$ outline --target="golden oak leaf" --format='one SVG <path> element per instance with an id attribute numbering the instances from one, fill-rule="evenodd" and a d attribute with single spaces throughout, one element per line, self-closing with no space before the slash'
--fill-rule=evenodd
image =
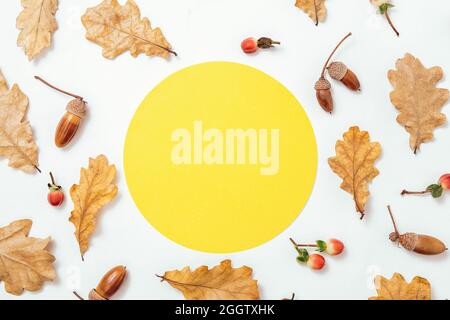
<path id="1" fill-rule="evenodd" d="M 314 21 L 317 26 L 319 22 L 323 22 L 325 20 L 327 11 L 325 4 L 325 0 L 296 0 L 296 4 L 295 5 L 302 10 Z"/>
<path id="2" fill-rule="evenodd" d="M 132 0 L 128 0 L 124 6 L 120 5 L 117 0 L 105 0 L 97 6 L 87 9 L 86 13 L 82 16 L 82 22 L 87 31 L 86 36 L 87 39 L 99 45 L 103 48 L 103 55 L 105 58 L 112 59 L 129 50 L 133 57 L 143 54 L 150 56 L 154 55 L 167 58 L 170 53 L 177 54 L 171 50 L 171 46 L 166 40 L 159 28 L 152 29 L 150 22 L 147 18 L 141 18 L 139 7 Z"/>
<path id="3" fill-rule="evenodd" d="M 28 105 L 28 98 L 20 89 L 16 84 L 9 91 L 6 82 L 0 73 L 0 157 L 6 157 L 9 161 L 9 166 L 30 173 L 38 170 L 38 151 L 36 143 L 34 141 L 32 129 L 29 122 L 25 121 Z"/>
<path id="4" fill-rule="evenodd" d="M 21 30 L 17 40 L 17 45 L 23 48 L 29 60 L 31 60 L 41 53 L 46 48 L 50 47 L 52 40 L 52 34 L 57 30 L 58 26 L 55 17 L 56 12 L 58 8 L 58 0 L 20 0 L 24 9 L 19 15 L 16 22 L 17 28 Z"/>
<path id="5" fill-rule="evenodd" d="M 50 281 L 54 280 L 56 276 L 53 264 L 55 258 L 46 250 L 51 238 L 43 239 L 28 237 L 32 224 L 32 220 L 18 220 L 5 227 L 0 228 L 0 281 L 5 282 L 5 290 L 9 293 L 16 295 L 22 294 L 24 290 L 31 291 L 36 291 L 40 289 L 45 281 Z"/>
<path id="6" fill-rule="evenodd" d="M 79 245 L 81 255 L 83 259 L 89 245 L 89 240 L 96 226 L 96 220 L 100 210 L 116 196 L 118 188 L 114 183 L 116 173 L 116 169 L 114 165 L 109 165 L 107 159 L 103 154 L 94 159 L 90 158 L 88 169 L 81 168 L 79 185 L 73 185 L 70 190 L 71 197 L 74 204 L 74 208 L 69 219 L 75 226 L 75 235 Z"/>
<path id="7" fill-rule="evenodd" d="M 391 101 L 396 108 L 400 113 L 397 118 L 397 122 L 404 127 L 410 135 L 410 147 L 416 153 L 422 143 L 430 141 L 433 137 L 433 130 L 437 127 L 443 125 L 446 121 L 446 116 L 440 111 L 449 98 L 449 90 L 440 88 L 436 88 L 436 83 L 440 81 L 443 77 L 443 70 L 439 67 L 425 68 L 419 60 L 410 54 L 406 54 L 404 58 L 398 60 L 396 64 L 396 70 L 389 70 L 388 77 L 394 89 L 390 95 Z"/>
<path id="8" fill-rule="evenodd" d="M 418 276 L 414 277 L 410 283 L 407 283 L 401 274 L 395 273 L 391 279 L 389 280 L 381 276 L 377 276 L 375 279 L 375 283 L 378 296 L 369 298 L 369 300 L 431 300 L 431 286 L 427 279 Z"/>
<path id="9" fill-rule="evenodd" d="M 193 271 L 186 267 L 180 271 L 176 270 L 167 272 L 161 277 L 162 281 L 167 281 L 172 287 L 177 289 L 183 293 L 185 299 L 190 300 L 259 300 L 259 291 L 257 281 L 252 279 L 252 269 L 245 266 L 236 269 L 232 268 L 230 260 L 225 260 L 219 265 L 211 269 L 205 266 L 202 266 Z"/>
<path id="10" fill-rule="evenodd" d="M 8 90 L 8 86 L 6 81 L 0 69 L 0 96 L 4 95 Z"/>
<path id="11" fill-rule="evenodd" d="M 340 187 L 352 195 L 355 201 L 356 209 L 361 215 L 361 220 L 365 215 L 365 206 L 369 196 L 368 183 L 380 173 L 374 166 L 374 162 L 381 155 L 381 145 L 377 142 L 370 142 L 370 138 L 367 131 L 362 131 L 356 126 L 351 128 L 343 135 L 343 139 L 336 142 L 336 157 L 329 158 L 328 162 L 331 168 L 343 181 Z"/>

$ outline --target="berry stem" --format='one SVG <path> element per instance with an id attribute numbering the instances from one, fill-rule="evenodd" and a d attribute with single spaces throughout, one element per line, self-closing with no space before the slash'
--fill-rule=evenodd
<path id="1" fill-rule="evenodd" d="M 387 206 L 389 214 L 391 218 L 394 228 L 394 230 L 398 237 L 400 236 L 400 234 L 395 221 L 390 205 Z"/>
<path id="2" fill-rule="evenodd" d="M 388 10 L 386 10 L 385 15 L 388 22 L 391 27 L 398 37 L 400 36 L 400 34 L 394 25 L 392 21 L 388 12 Z"/>
<path id="3" fill-rule="evenodd" d="M 297 247 L 313 247 L 317 248 L 319 246 L 316 244 L 296 244 Z"/>
<path id="4" fill-rule="evenodd" d="M 332 57 L 337 50 L 346 39 L 352 35 L 352 33 L 350 32 L 342 39 L 334 49 L 326 61 L 322 70 L 321 77 L 322 78 L 324 78 L 326 69 Z"/>
<path id="5" fill-rule="evenodd" d="M 62 93 L 77 99 L 83 100 L 83 97 L 73 94 L 64 90 L 58 88 L 54 86 L 42 78 L 38 76 L 33 77 L 51 88 Z"/>
<path id="6" fill-rule="evenodd" d="M 293 240 L 295 239 L 290 238 L 289 239 L 292 243 L 294 246 L 294 247 L 299 254 L 301 254 L 300 249 L 299 251 L 298 244 Z"/>
<path id="7" fill-rule="evenodd" d="M 34 165 L 33 166 L 39 173 L 43 173 L 42 172 L 38 166 Z"/>
<path id="8" fill-rule="evenodd" d="M 53 172 L 49 172 L 50 177 L 51 179 L 52 185 L 56 185 L 53 174 L 51 173 Z"/>
<path id="9" fill-rule="evenodd" d="M 411 191 L 403 190 L 401 193 L 401 195 L 421 195 L 426 194 L 431 192 L 431 190 L 417 191 Z"/>

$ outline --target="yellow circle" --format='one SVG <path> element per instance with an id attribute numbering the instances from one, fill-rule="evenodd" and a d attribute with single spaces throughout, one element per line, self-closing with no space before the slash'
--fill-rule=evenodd
<path id="1" fill-rule="evenodd" d="M 129 128 L 125 143 L 124 164 L 127 183 L 135 203 L 148 222 L 169 239 L 189 248 L 212 253 L 229 253 L 253 248 L 270 240 L 282 232 L 297 218 L 307 201 L 313 187 L 317 166 L 317 147 L 312 127 L 302 107 L 293 95 L 280 83 L 261 71 L 241 64 L 226 62 L 211 62 L 192 66 L 175 73 L 163 81 L 152 90 L 139 107 Z"/>

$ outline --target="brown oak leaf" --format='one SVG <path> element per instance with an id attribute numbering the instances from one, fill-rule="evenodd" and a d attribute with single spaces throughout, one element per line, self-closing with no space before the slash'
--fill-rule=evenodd
<path id="1" fill-rule="evenodd" d="M 105 58 L 112 59 L 129 50 L 133 57 L 143 54 L 150 56 L 159 56 L 168 59 L 169 53 L 176 54 L 167 41 L 159 28 L 152 29 L 150 22 L 147 18 L 141 18 L 139 7 L 132 0 L 128 0 L 124 6 L 120 5 L 117 0 L 105 0 L 97 6 L 87 9 L 86 13 L 82 16 L 82 22 L 87 31 L 86 36 L 87 39 L 99 45 L 103 48 L 103 55 Z"/>
<path id="2" fill-rule="evenodd" d="M 6 80 L 3 75 L 0 69 L 0 96 L 4 95 L 8 90 L 8 86 Z"/>
<path id="3" fill-rule="evenodd" d="M 390 70 L 388 73 L 389 80 L 394 88 L 390 95 L 391 101 L 396 108 L 400 113 L 397 118 L 397 122 L 404 127 L 410 135 L 410 147 L 416 153 L 422 143 L 430 141 L 433 137 L 433 130 L 437 127 L 443 125 L 446 121 L 446 116 L 440 111 L 449 98 L 449 90 L 440 88 L 436 88 L 436 83 L 440 81 L 443 77 L 443 70 L 439 67 L 425 68 L 419 60 L 410 54 L 406 54 L 404 58 L 398 60 L 396 64 L 396 70 Z"/>
<path id="4" fill-rule="evenodd" d="M 21 30 L 17 40 L 17 45 L 23 48 L 29 60 L 33 59 L 41 53 L 46 48 L 50 47 L 52 40 L 52 34 L 57 30 L 58 26 L 55 17 L 56 12 L 58 8 L 58 0 L 20 0 L 24 9 L 17 18 L 16 23 L 17 28 Z"/>
<path id="5" fill-rule="evenodd" d="M 32 129 L 29 122 L 25 118 L 28 107 L 28 98 L 20 89 L 16 84 L 9 90 L 3 77 L 0 72 L 0 156 L 9 159 L 9 166 L 13 168 L 19 169 L 29 173 L 35 172 L 38 168 L 38 149 L 34 139 Z"/>
<path id="6" fill-rule="evenodd" d="M 188 266 L 180 271 L 176 270 L 167 272 L 161 277 L 162 281 L 167 281 L 172 287 L 181 291 L 187 300 L 258 300 L 260 297 L 257 281 L 252 279 L 252 269 L 246 266 L 237 269 L 231 268 L 231 260 L 226 260 L 209 270 L 207 266 L 202 266 L 193 271 Z"/>
<path id="7" fill-rule="evenodd" d="M 340 187 L 352 195 L 355 202 L 357 212 L 361 214 L 361 220 L 364 216 L 365 212 L 365 206 L 369 196 L 368 183 L 374 179 L 380 172 L 374 167 L 374 163 L 381 154 L 381 145 L 377 142 L 370 142 L 370 138 L 367 131 L 360 131 L 359 127 L 355 126 L 350 128 L 343 136 L 343 140 L 336 141 L 336 157 L 329 158 L 328 162 L 333 172 L 343 179 Z"/>
<path id="8" fill-rule="evenodd" d="M 416 276 L 410 283 L 407 283 L 402 275 L 396 272 L 390 280 L 378 275 L 375 279 L 375 283 L 378 296 L 369 298 L 369 300 L 431 300 L 431 286 L 428 280 L 424 278 Z"/>
<path id="9" fill-rule="evenodd" d="M 84 255 L 89 246 L 89 240 L 96 227 L 96 220 L 100 210 L 116 196 L 118 189 L 114 183 L 116 174 L 116 169 L 114 165 L 109 165 L 107 159 L 103 154 L 94 159 L 90 158 L 88 169 L 81 168 L 79 185 L 73 185 L 70 190 L 71 197 L 74 204 L 74 208 L 69 219 L 75 226 L 75 235 L 79 245 L 81 255 L 84 261 Z"/>
<path id="10" fill-rule="evenodd" d="M 296 0 L 296 4 L 295 5 L 302 10 L 314 21 L 317 26 L 319 22 L 320 22 L 324 21 L 326 17 L 327 11 L 325 4 L 325 0 Z"/>
<path id="11" fill-rule="evenodd" d="M 4 281 L 6 292 L 16 295 L 22 294 L 24 290 L 31 291 L 36 291 L 40 289 L 45 281 L 53 281 L 56 276 L 53 264 L 55 258 L 46 249 L 51 239 L 50 238 L 42 239 L 28 237 L 32 224 L 32 220 L 18 220 L 5 227 L 0 228 L 0 281 Z"/>

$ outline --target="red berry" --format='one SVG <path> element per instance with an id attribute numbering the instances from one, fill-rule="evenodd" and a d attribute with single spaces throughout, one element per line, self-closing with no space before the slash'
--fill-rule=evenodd
<path id="1" fill-rule="evenodd" d="M 56 207 L 61 205 L 64 201 L 64 193 L 62 192 L 62 188 L 55 183 L 55 179 L 50 171 L 51 183 L 48 184 L 49 192 L 47 197 L 48 201 L 51 205 Z"/>
<path id="2" fill-rule="evenodd" d="M 48 198 L 48 201 L 51 205 L 56 207 L 61 205 L 64 201 L 64 194 L 61 190 L 57 190 L 55 191 L 50 191 L 47 198 Z"/>
<path id="3" fill-rule="evenodd" d="M 334 239 L 329 239 L 327 242 L 327 247 L 326 252 L 330 255 L 332 256 L 341 254 L 343 252 L 344 248 L 344 244 L 340 240 Z"/>
<path id="4" fill-rule="evenodd" d="M 450 174 L 445 174 L 441 176 L 439 180 L 439 183 L 444 190 L 449 190 L 450 188 Z"/>
<path id="5" fill-rule="evenodd" d="M 241 46 L 241 47 L 244 52 L 249 54 L 258 51 L 259 47 L 256 39 L 251 37 L 242 41 Z"/>
<path id="6" fill-rule="evenodd" d="M 321 270 L 325 265 L 325 261 L 324 257 L 318 254 L 314 253 L 314 254 L 309 255 L 309 260 L 308 258 L 307 264 L 311 269 L 316 270 Z"/>

